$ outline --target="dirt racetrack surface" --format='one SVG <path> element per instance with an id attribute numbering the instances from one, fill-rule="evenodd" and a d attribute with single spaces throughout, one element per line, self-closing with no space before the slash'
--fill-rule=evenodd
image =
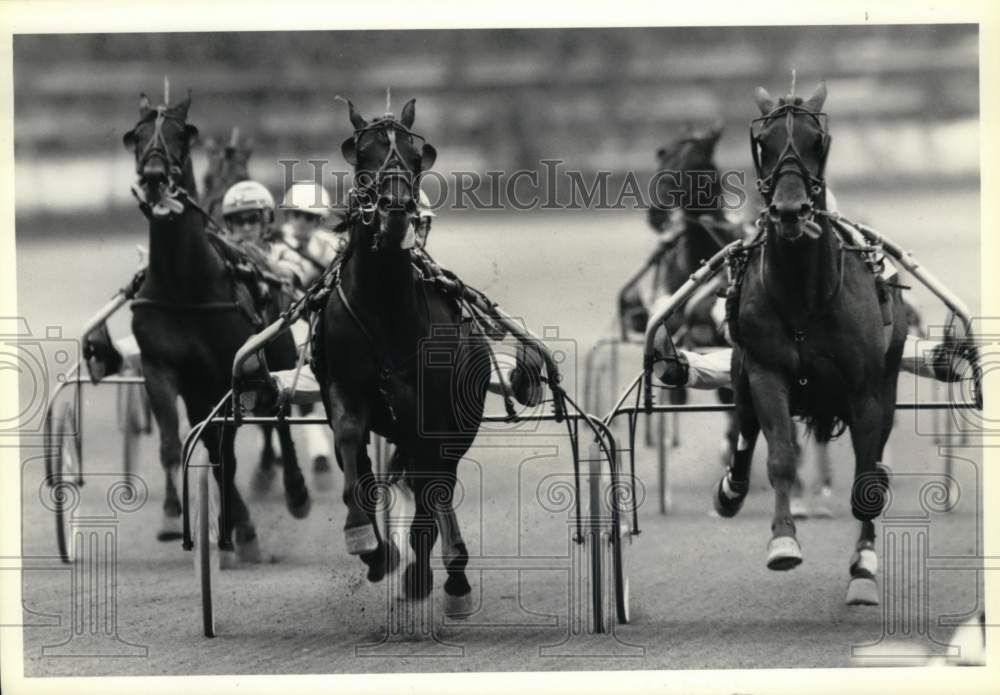
<path id="1" fill-rule="evenodd" d="M 573 559 L 571 518 L 551 486 L 573 480 L 568 442 L 559 426 L 485 429 L 460 469 L 461 493 L 458 515 L 469 550 L 476 612 L 462 622 L 441 615 L 443 573 L 435 552 L 436 586 L 432 602 L 422 607 L 430 636 L 388 634 L 392 625 L 409 623 L 391 594 L 391 583 L 367 584 L 362 563 L 344 552 L 340 472 L 321 482 L 307 470 L 314 502 L 310 517 L 297 522 L 285 510 L 279 481 L 261 498 L 249 493 L 259 434 L 249 427 L 238 435 L 239 477 L 267 553 L 277 562 L 222 572 L 215 590 L 217 639 L 203 638 L 193 553 L 154 540 L 164 488 L 155 436 L 144 438 L 137 473 L 149 488 L 146 503 L 113 519 L 115 591 L 92 600 L 83 577 L 57 560 L 53 514 L 42 504 L 44 467 L 36 440 L 26 439 L 22 467 L 25 675 L 96 675 L 339 673 L 419 671 L 650 669 L 837 666 L 889 663 L 916 652 L 942 653 L 955 625 L 982 608 L 980 500 L 981 453 L 974 439 L 938 450 L 932 414 L 899 413 L 891 447 L 894 498 L 879 531 L 881 607 L 844 606 L 848 564 L 858 530 L 847 503 L 852 464 L 847 437 L 834 443 L 834 517 L 798 523 L 805 563 L 789 573 L 764 568 L 772 499 L 759 446 L 747 505 L 738 517 L 726 521 L 709 515 L 711 491 L 721 472 L 717 450 L 724 420 L 714 413 L 681 418 L 679 447 L 670 451 L 671 515 L 657 513 L 655 451 L 639 442 L 640 533 L 627 548 L 632 620 L 609 635 L 587 635 L 584 615 L 570 609 L 586 586 Z M 431 251 L 439 262 L 485 292 L 538 333 L 554 327 L 567 355 L 567 390 L 580 393 L 584 353 L 611 325 L 614 291 L 652 246 L 640 212 L 510 215 L 484 213 L 442 216 L 431 235 Z M 18 224 L 18 306 L 36 334 L 53 325 L 75 339 L 81 325 L 128 277 L 135 264 L 134 245 L 147 243 L 143 222 L 137 210 L 109 229 L 60 227 L 59 233 L 31 238 L 47 221 Z M 935 196 L 843 195 L 841 205 L 908 247 L 931 269 L 970 269 L 942 279 L 977 311 L 979 284 L 978 197 L 971 192 Z M 83 488 L 78 515 L 108 515 L 107 488 L 121 471 L 121 438 L 115 420 L 114 388 L 87 390 L 84 467 L 96 475 Z M 951 511 L 941 509 L 941 475 L 949 456 L 962 494 Z M 899 400 L 934 399 L 932 385 L 903 376 Z M 944 311 L 926 292 L 915 291 L 931 324 L 940 323 Z M 639 373 L 639 352 L 623 351 L 622 378 Z M 126 334 L 127 310 L 111 322 L 113 336 Z M 695 394 L 696 402 L 711 402 L 712 394 Z M 809 483 L 816 474 L 807 464 L 803 475 Z M 488 409 L 503 412 L 497 398 Z M 76 635 L 73 620 L 87 627 Z"/>

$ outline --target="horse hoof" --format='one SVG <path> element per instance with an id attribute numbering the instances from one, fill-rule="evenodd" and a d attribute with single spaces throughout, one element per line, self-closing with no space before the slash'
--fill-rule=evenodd
<path id="1" fill-rule="evenodd" d="M 866 605 L 875 606 L 879 605 L 880 601 L 877 582 L 873 579 L 868 577 L 854 577 L 849 582 L 846 599 L 846 605 Z"/>
<path id="2" fill-rule="evenodd" d="M 808 519 L 810 515 L 810 512 L 804 499 L 800 497 L 795 497 L 790 500 L 790 513 L 793 519 Z"/>
<path id="3" fill-rule="evenodd" d="M 325 455 L 319 455 L 313 458 L 313 473 L 328 473 L 332 472 L 329 457 Z"/>
<path id="4" fill-rule="evenodd" d="M 257 468 L 254 474 L 252 482 L 252 489 L 257 494 L 262 494 L 269 491 L 275 478 L 275 472 L 274 468 Z"/>
<path id="5" fill-rule="evenodd" d="M 360 555 L 371 552 L 377 549 L 379 544 L 374 530 L 370 523 L 365 525 L 354 527 L 344 529 L 345 544 L 349 555 Z"/>
<path id="6" fill-rule="evenodd" d="M 443 611 L 446 617 L 459 620 L 463 620 L 469 617 L 473 613 L 474 605 L 471 591 L 461 595 L 452 595 L 445 592 L 445 598 Z"/>
<path id="7" fill-rule="evenodd" d="M 776 536 L 770 540 L 768 548 L 767 568 L 776 571 L 786 571 L 797 567 L 802 561 L 801 549 L 796 539 L 791 536 Z"/>
<path id="8" fill-rule="evenodd" d="M 293 517 L 297 519 L 302 519 L 307 517 L 311 509 L 312 501 L 307 489 L 303 488 L 301 497 L 303 498 L 301 502 L 295 503 L 292 498 L 286 492 L 286 506 Z"/>
<path id="9" fill-rule="evenodd" d="M 393 572 L 399 564 L 400 554 L 395 542 L 391 540 L 387 543 L 382 541 L 377 549 L 369 553 L 365 553 L 360 556 L 362 560 L 368 567 L 367 580 L 371 583 L 378 583 L 388 574 Z"/>
<path id="10" fill-rule="evenodd" d="M 433 585 L 433 570 L 429 567 L 424 568 L 422 572 L 415 563 L 409 563 L 404 571 L 402 585 L 401 587 L 403 599 L 409 601 L 421 601 L 425 599 L 430 595 Z"/>
<path id="11" fill-rule="evenodd" d="M 160 530 L 157 533 L 157 540 L 163 542 L 178 540 L 182 538 L 181 518 L 164 514 Z"/>
<path id="12" fill-rule="evenodd" d="M 749 481 L 733 481 L 728 473 L 719 481 L 714 499 L 715 510 L 721 517 L 730 518 L 736 515 L 740 510 L 746 498 L 749 488 Z"/>

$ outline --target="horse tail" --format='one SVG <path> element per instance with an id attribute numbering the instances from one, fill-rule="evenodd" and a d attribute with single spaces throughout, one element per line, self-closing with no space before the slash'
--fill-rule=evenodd
<path id="1" fill-rule="evenodd" d="M 846 421 L 840 417 L 830 412 L 824 412 L 805 417 L 804 419 L 808 433 L 812 435 L 818 443 L 825 444 L 838 437 L 843 434 L 846 429 Z"/>

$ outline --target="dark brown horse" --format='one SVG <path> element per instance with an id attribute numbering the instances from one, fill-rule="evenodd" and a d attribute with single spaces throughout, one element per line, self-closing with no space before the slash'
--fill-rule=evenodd
<path id="1" fill-rule="evenodd" d="M 124 144 L 136 157 L 138 181 L 135 191 L 149 223 L 149 261 L 146 278 L 133 304 L 132 330 L 140 347 L 146 388 L 160 433 L 160 456 L 166 475 L 165 517 L 178 518 L 181 511 L 174 480 L 180 464 L 181 445 L 178 435 L 177 393 L 183 399 L 190 422 L 201 422 L 229 389 L 232 360 L 241 344 L 278 309 L 274 301 L 262 310 L 254 289 L 233 270 L 241 254 L 219 237 L 206 232 L 207 213 L 194 202 L 196 188 L 189 153 L 198 129 L 186 122 L 190 98 L 174 106 L 152 108 L 144 95 L 140 102 L 140 121 L 124 138 Z M 222 521 L 223 539 L 228 545 L 234 528 L 240 556 L 251 561 L 259 556 L 256 534 L 247 509 L 235 486 L 234 428 L 207 427 L 203 439 L 225 499 L 225 517 Z M 286 502 L 292 514 L 300 518 L 308 512 L 311 501 L 298 465 L 285 465 Z M 292 368 L 295 363 L 295 348 L 290 338 L 276 343 L 266 353 L 272 368 Z M 287 425 L 282 434 L 282 447 L 294 448 Z"/>
<path id="2" fill-rule="evenodd" d="M 208 165 L 203 178 L 204 193 L 202 199 L 202 206 L 218 224 L 222 224 L 221 204 L 226 191 L 236 183 L 250 179 L 248 167 L 248 163 L 253 151 L 253 144 L 251 140 L 240 135 L 238 129 L 234 128 L 229 139 L 223 145 L 211 138 L 205 141 L 203 146 L 208 157 Z"/>
<path id="3" fill-rule="evenodd" d="M 228 140 L 223 145 L 211 138 L 205 141 L 203 145 L 208 159 L 208 165 L 203 178 L 203 183 L 205 192 L 202 198 L 202 206 L 221 228 L 225 226 L 222 217 L 222 204 L 225 193 L 234 184 L 250 179 L 248 165 L 253 149 L 253 139 L 239 135 L 239 129 L 234 127 Z M 274 450 L 272 434 L 275 428 L 270 425 L 260 425 L 263 441 L 259 462 L 253 481 L 253 488 L 259 492 L 269 489 L 274 475 L 274 465 L 282 465 L 283 459 Z"/>
<path id="4" fill-rule="evenodd" d="M 680 136 L 657 151 L 658 171 L 656 178 L 655 196 L 648 213 L 648 222 L 659 233 L 669 231 L 673 246 L 665 253 L 655 271 L 653 286 L 656 293 L 673 294 L 703 262 L 717 253 L 723 246 L 736 239 L 741 233 L 725 217 L 721 174 L 714 161 L 715 148 L 722 132 L 722 125 L 716 125 L 704 130 L 688 126 Z M 716 296 L 709 291 L 699 298 L 693 297 L 684 311 L 673 314 L 665 325 L 679 346 L 688 349 L 729 346 L 710 314 Z M 727 428 L 724 460 L 728 460 L 735 448 L 737 433 L 736 419 L 732 414 Z M 687 390 L 681 388 L 669 390 L 670 403 L 679 404 L 687 402 Z M 733 403 L 732 389 L 719 389 L 718 394 L 721 403 Z"/>
<path id="5" fill-rule="evenodd" d="M 760 87 L 755 96 L 762 117 L 754 120 L 751 136 L 758 186 L 766 205 L 761 217 L 764 237 L 748 250 L 740 284 L 732 369 L 741 439 L 730 468 L 716 490 L 716 508 L 722 516 L 733 516 L 740 508 L 747 493 L 752 450 L 761 429 L 766 439 L 768 476 L 776 495 L 767 563 L 771 570 L 788 570 L 800 564 L 802 557 L 788 503 L 799 454 L 792 417 L 803 416 L 818 441 L 826 442 L 848 427 L 856 460 L 850 505 L 862 528 L 851 564 L 847 603 L 878 604 L 874 519 L 881 513 L 888 491 L 888 471 L 879 463 L 893 424 L 898 374 L 907 325 L 900 293 L 881 293 L 876 276 L 857 247 L 840 238 L 821 211 L 826 210 L 824 171 L 830 140 L 822 108 L 827 94 L 823 84 L 806 100 L 792 95 L 775 101 Z"/>
<path id="6" fill-rule="evenodd" d="M 379 535 L 374 516 L 375 483 L 365 446 L 372 430 L 395 443 L 396 449 L 390 468 L 402 473 L 414 495 L 416 510 L 408 538 L 416 559 L 405 568 L 402 588 L 407 599 L 420 600 L 430 595 L 433 580 L 429 557 L 440 527 L 443 537 L 443 556 L 448 578 L 445 584 L 447 614 L 466 612 L 471 590 L 464 571 L 468 558 L 452 509 L 457 465 L 474 440 L 481 421 L 490 372 L 489 349 L 482 338 L 468 336 L 462 327 L 460 305 L 415 274 L 408 246 L 417 212 L 419 176 L 435 162 L 436 150 L 411 130 L 415 115 L 413 99 L 404 106 L 398 121 L 390 113 L 369 122 L 348 102 L 354 134 L 343 143 L 342 152 L 356 172 L 350 212 L 350 239 L 335 291 L 331 292 L 318 325 L 313 367 L 323 388 L 325 410 L 334 433 L 338 460 L 345 474 L 343 499 L 348 509 L 344 533 L 349 553 L 358 555 L 369 566 L 368 579 L 377 582 L 398 562 L 398 550 Z"/>

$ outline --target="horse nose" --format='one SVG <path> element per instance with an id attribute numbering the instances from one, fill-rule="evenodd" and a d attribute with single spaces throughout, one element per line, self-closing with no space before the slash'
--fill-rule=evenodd
<path id="1" fill-rule="evenodd" d="M 808 216 L 812 209 L 812 204 L 808 202 L 786 201 L 775 201 L 769 207 L 770 216 L 774 219 L 793 220 Z"/>
<path id="2" fill-rule="evenodd" d="M 413 197 L 408 194 L 402 194 L 397 196 L 381 195 L 378 201 L 378 206 L 381 210 L 388 211 L 402 211 L 408 214 L 414 214 L 417 210 L 417 205 Z"/>
<path id="3" fill-rule="evenodd" d="M 144 183 L 151 184 L 156 184 L 165 182 L 167 178 L 167 172 L 164 163 L 157 159 L 152 159 L 143 165 L 141 177 Z"/>

